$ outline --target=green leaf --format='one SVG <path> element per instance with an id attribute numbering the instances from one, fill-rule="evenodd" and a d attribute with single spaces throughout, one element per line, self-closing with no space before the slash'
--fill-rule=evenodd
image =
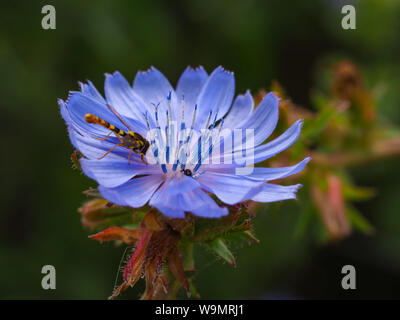
<path id="1" fill-rule="evenodd" d="M 370 235 L 374 233 L 374 229 L 372 225 L 353 207 L 347 205 L 346 212 L 349 220 L 354 227 L 365 233 Z"/>
<path id="2" fill-rule="evenodd" d="M 189 286 L 192 298 L 193 297 L 199 299 L 201 298 L 200 295 L 197 290 L 193 283 L 192 279 L 187 280 L 189 281 Z"/>
<path id="3" fill-rule="evenodd" d="M 220 237 L 235 227 L 243 227 L 242 225 L 249 217 L 245 209 L 239 208 L 230 207 L 230 213 L 226 216 L 218 219 L 200 218 L 196 217 L 194 221 L 194 234 L 189 238 L 195 242 L 206 242 Z"/>
<path id="4" fill-rule="evenodd" d="M 236 262 L 235 258 L 225 243 L 221 238 L 218 238 L 208 243 L 207 244 L 211 251 L 234 267 L 236 267 Z"/>
<path id="5" fill-rule="evenodd" d="M 346 184 L 343 184 L 343 194 L 345 198 L 345 199 L 350 200 L 358 201 L 367 200 L 374 196 L 375 194 L 375 190 L 371 188 L 359 187 L 348 183 L 344 183 Z"/>
<path id="6" fill-rule="evenodd" d="M 194 247 L 193 242 L 185 241 L 181 240 L 179 246 L 179 250 L 180 252 L 183 265 L 185 271 L 189 271 L 193 272 L 195 269 L 194 264 L 193 245 Z"/>
<path id="7" fill-rule="evenodd" d="M 302 132 L 302 139 L 307 139 L 312 140 L 318 137 L 319 134 L 324 130 L 331 120 L 337 114 L 337 110 L 333 108 L 329 107 L 321 111 L 321 112 L 316 119 L 306 119 L 304 122 L 304 128 Z"/>
<path id="8" fill-rule="evenodd" d="M 251 230 L 247 230 L 243 231 L 238 231 L 228 232 L 225 236 L 224 234 L 223 239 L 228 241 L 229 243 L 231 242 L 240 244 L 244 243 L 249 244 L 257 243 L 260 241 L 249 231 Z"/>

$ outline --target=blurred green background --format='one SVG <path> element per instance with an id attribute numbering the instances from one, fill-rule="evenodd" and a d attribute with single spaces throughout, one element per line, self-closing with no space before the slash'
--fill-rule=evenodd
<path id="1" fill-rule="evenodd" d="M 97 185 L 77 171 L 71 169 L 70 155 L 73 150 L 58 109 L 57 98 L 66 98 L 69 90 L 78 90 L 77 81 L 91 80 L 102 90 L 105 72 L 121 71 L 131 82 L 136 72 L 153 65 L 163 72 L 174 85 L 187 65 L 203 65 L 209 73 L 219 64 L 235 72 L 237 93 L 250 88 L 254 94 L 261 88 L 269 88 L 273 79 L 279 80 L 295 103 L 308 107 L 312 88 L 318 87 L 319 76 L 332 60 L 346 58 L 355 62 L 361 69 L 368 87 L 378 94 L 379 121 L 400 125 L 400 2 L 395 0 L 333 1 L 257 1 L 253 0 L 241 1 L 22 1 L 2 2 L 0 6 L 0 69 L 1 145 L 0 288 L 0 299 L 104 299 L 111 293 L 124 248 L 87 239 L 88 232 L 81 225 L 77 209 L 86 198 L 81 191 Z M 218 260 L 201 248 L 196 248 L 196 261 L 198 272 L 195 283 L 202 297 L 210 299 L 319 298 L 400 298 L 400 174 L 399 159 L 392 159 L 353 169 L 352 174 L 357 184 L 376 188 L 378 196 L 357 206 L 376 228 L 375 236 L 365 236 L 356 232 L 345 240 L 321 246 L 308 234 L 300 238 L 294 236 L 298 218 L 298 203 L 290 201 L 282 205 L 265 206 L 255 220 L 255 232 L 261 243 L 236 250 L 238 267 L 234 269 Z M 341 267 L 352 263 L 357 269 L 357 290 L 349 292 L 341 288 Z M 341 6 L 353 3 L 357 11 L 357 30 L 341 29 Z M 47 264 L 55 265 L 57 272 L 57 290 L 41 289 L 41 267 Z M 42 30 L 41 25 L 41 7 L 50 3 L 56 7 L 56 30 Z M 144 285 L 140 285 L 124 294 L 122 298 L 137 298 Z"/>

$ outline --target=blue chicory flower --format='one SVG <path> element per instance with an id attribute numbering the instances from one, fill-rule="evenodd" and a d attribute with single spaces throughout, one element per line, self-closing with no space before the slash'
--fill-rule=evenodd
<path id="1" fill-rule="evenodd" d="M 267 94 L 257 108 L 249 91 L 233 100 L 235 85 L 233 73 L 218 67 L 209 76 L 202 67 L 194 69 L 188 67 L 181 76 L 175 90 L 161 72 L 153 67 L 145 72 L 138 72 L 132 86 L 120 73 L 106 74 L 105 87 L 105 99 L 89 80 L 87 84 L 81 83 L 81 91 L 71 92 L 66 102 L 59 100 L 62 116 L 67 124 L 71 143 L 85 156 L 80 160 L 82 169 L 87 176 L 97 181 L 101 195 L 109 201 L 122 206 L 140 207 L 148 203 L 166 216 L 176 218 L 185 218 L 185 211 L 201 217 L 216 218 L 229 214 L 226 206 L 219 206 L 210 195 L 214 194 L 223 204 L 232 205 L 249 200 L 260 202 L 272 202 L 295 198 L 299 185 L 283 186 L 267 182 L 299 173 L 309 161 L 309 157 L 294 166 L 277 168 L 254 167 L 253 165 L 275 155 L 289 147 L 299 136 L 302 124 L 300 120 L 296 122 L 280 136 L 269 142 L 262 144 L 274 130 L 278 120 L 278 98 L 272 93 Z M 121 143 L 121 138 L 104 126 L 85 121 L 86 114 L 92 114 L 127 133 L 130 128 L 150 143 L 142 162 L 141 155 L 124 146 L 115 146 Z M 116 116 L 108 106 L 112 106 L 121 117 Z"/>

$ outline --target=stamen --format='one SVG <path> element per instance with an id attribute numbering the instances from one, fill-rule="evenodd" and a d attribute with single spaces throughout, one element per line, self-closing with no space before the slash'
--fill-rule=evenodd
<path id="1" fill-rule="evenodd" d="M 181 111 L 180 124 L 180 129 L 179 138 L 175 154 L 175 162 L 173 166 L 173 171 L 176 171 L 176 169 L 179 163 L 179 157 L 178 159 L 179 151 L 183 142 L 185 127 L 184 108 L 185 107 L 184 100 L 184 95 L 182 95 Z"/>
<path id="2" fill-rule="evenodd" d="M 158 108 L 160 104 L 159 102 L 156 106 L 153 102 L 152 104 L 155 108 L 155 114 L 157 133 L 158 131 L 157 140 L 160 152 L 161 153 L 164 149 L 164 140 L 162 134 L 158 116 Z M 165 174 L 167 173 L 167 169 L 165 163 L 162 163 L 161 166 L 162 169 Z M 162 158 L 160 154 L 160 162 L 162 162 L 161 159 L 163 159 L 164 155 L 162 153 Z"/>
<path id="3" fill-rule="evenodd" d="M 212 113 L 212 110 L 210 110 L 207 120 L 206 124 L 205 129 L 208 129 Z"/>
<path id="4" fill-rule="evenodd" d="M 212 130 L 215 126 L 215 125 L 219 111 L 219 109 L 218 109 L 214 118 L 214 119 L 212 126 Z"/>
<path id="5" fill-rule="evenodd" d="M 152 128 L 151 130 L 150 125 L 148 117 L 148 113 L 146 110 L 145 114 L 145 118 L 146 122 L 150 137 L 150 144 L 152 148 L 155 159 L 156 157 L 157 163 L 159 163 L 158 152 L 158 148 L 157 148 L 155 139 L 153 135 Z"/>
<path id="6" fill-rule="evenodd" d="M 166 114 L 167 120 L 167 124 L 165 129 L 166 133 L 166 159 L 167 163 L 169 163 L 169 159 L 170 143 L 170 124 L 169 113 L 167 109 Z"/>
<path id="7" fill-rule="evenodd" d="M 189 133 L 183 146 L 185 149 L 184 148 L 184 152 L 180 153 L 185 157 L 180 161 L 181 165 L 181 169 L 184 170 L 187 156 L 188 148 L 192 135 L 196 118 L 197 112 L 197 105 L 196 103 L 195 108 L 193 113 L 191 126 L 189 132 Z"/>
<path id="8" fill-rule="evenodd" d="M 216 136 L 215 139 L 211 139 L 216 141 L 214 143 L 213 141 L 206 155 L 203 155 L 201 160 L 198 162 L 193 171 L 194 172 L 196 172 L 200 167 L 202 162 L 209 157 L 220 136 L 220 133 L 222 129 L 224 122 L 224 118 L 223 120 L 222 118 L 221 123 Z M 215 123 L 214 121 L 213 128 L 211 129 L 214 129 Z"/>
<path id="9" fill-rule="evenodd" d="M 202 161 L 202 141 L 201 137 L 198 141 L 198 147 L 197 152 L 198 162 L 195 168 L 194 169 L 195 172 L 201 165 Z"/>
<path id="10" fill-rule="evenodd" d="M 165 164 L 161 164 L 161 167 L 164 174 L 168 174 L 166 173 L 168 172 Z"/>
<path id="11" fill-rule="evenodd" d="M 171 99 L 172 91 L 170 91 L 168 96 L 167 98 L 168 102 L 168 106 L 169 118 L 170 122 L 172 122 L 172 114 Z M 168 115 L 167 113 L 167 117 L 168 119 Z"/>
<path id="12" fill-rule="evenodd" d="M 206 145 L 208 145 L 209 139 L 213 129 L 214 129 L 216 121 L 218 114 L 218 109 L 217 112 L 215 115 L 211 129 L 209 129 L 209 125 L 212 112 L 211 110 L 210 112 L 206 123 L 205 130 L 205 135 L 199 138 L 203 140 L 203 142 L 201 152 L 203 154 L 204 154 Z"/>
<path id="13" fill-rule="evenodd" d="M 202 139 L 204 138 L 202 137 L 199 138 L 204 140 L 204 144 L 203 142 L 201 152 L 202 153 L 204 152 L 204 148 L 206 144 L 206 142 L 208 138 L 209 131 L 208 128 L 209 126 L 212 113 L 212 110 L 210 110 L 206 123 L 205 127 L 206 139 Z"/>

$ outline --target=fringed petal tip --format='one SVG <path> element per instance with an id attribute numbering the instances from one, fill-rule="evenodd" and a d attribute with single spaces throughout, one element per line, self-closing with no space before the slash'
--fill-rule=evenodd
<path id="1" fill-rule="evenodd" d="M 199 71 L 203 72 L 204 71 L 205 73 L 205 70 L 203 66 L 201 65 L 200 65 L 196 67 L 189 66 L 184 70 L 186 71 L 195 72 L 199 72 Z"/>
<path id="2" fill-rule="evenodd" d="M 233 76 L 234 74 L 234 72 L 226 69 L 221 65 L 217 67 L 213 72 L 217 71 L 221 71 L 225 73 L 230 76 Z"/>
<path id="3" fill-rule="evenodd" d="M 139 75 L 146 75 L 154 71 L 158 71 L 158 69 L 153 66 L 150 66 L 148 69 L 144 70 L 140 70 L 136 73 Z"/>
<path id="4" fill-rule="evenodd" d="M 58 97 L 57 102 L 60 107 L 63 107 L 65 104 L 64 100 L 60 98 L 59 99 Z"/>

